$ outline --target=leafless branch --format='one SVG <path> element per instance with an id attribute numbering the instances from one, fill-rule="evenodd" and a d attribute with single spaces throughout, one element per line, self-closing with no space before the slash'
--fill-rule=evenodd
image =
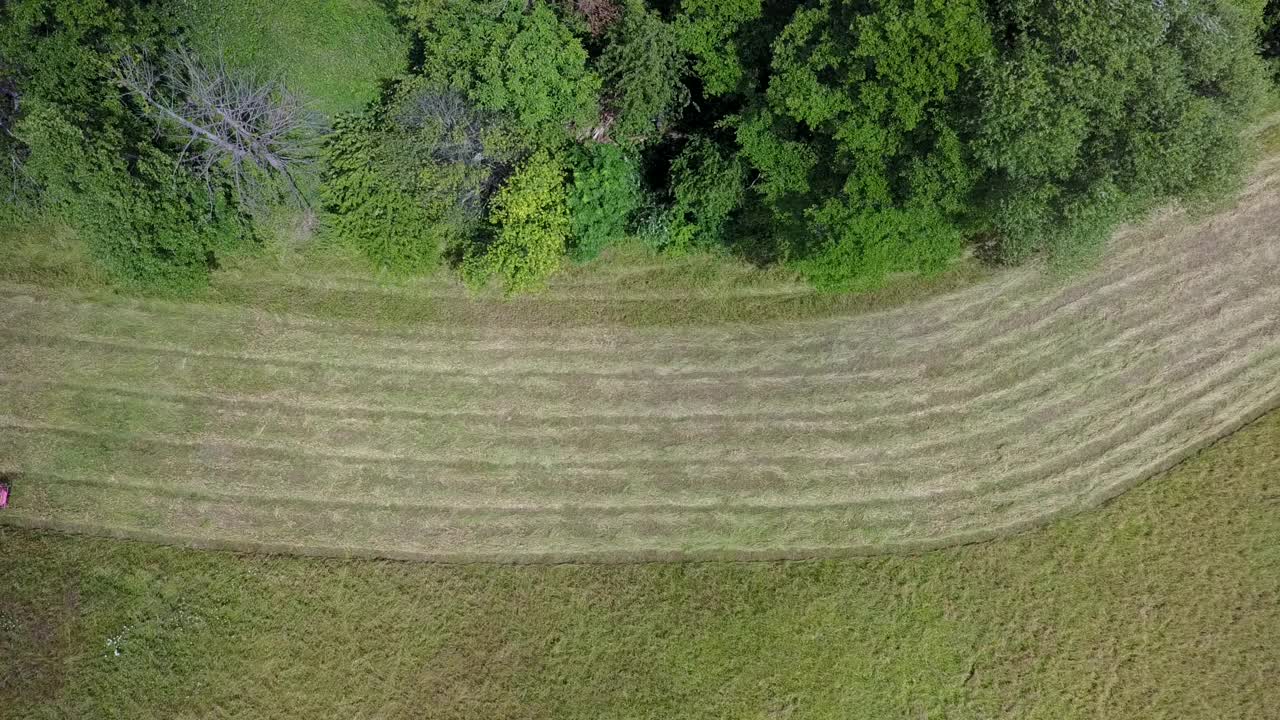
<path id="1" fill-rule="evenodd" d="M 576 0 L 574 4 L 577 11 L 583 16 L 592 35 L 598 37 L 604 35 L 611 26 L 620 20 L 623 14 L 623 6 L 616 0 Z"/>
<path id="2" fill-rule="evenodd" d="M 21 93 L 16 81 L 9 74 L 4 62 L 0 59 L 0 165 L 5 166 L 0 172 L 0 177 L 9 179 L 3 198 L 6 202 L 16 202 L 24 193 L 32 190 L 33 186 L 23 173 L 23 165 L 27 155 L 27 148 L 13 133 L 13 127 L 19 116 L 21 101 Z"/>
<path id="3" fill-rule="evenodd" d="M 117 72 L 120 85 L 153 112 L 162 128 L 184 144 L 177 160 L 193 169 L 212 189 L 217 172 L 226 171 L 242 197 L 251 200 L 264 195 L 263 178 L 281 178 L 301 207 L 308 205 L 295 176 L 313 160 L 312 142 L 318 124 L 300 97 L 294 94 L 278 79 L 261 80 L 248 74 L 231 70 L 220 55 L 210 64 L 183 49 L 169 54 L 161 65 L 144 58 L 126 56 Z"/>
<path id="4" fill-rule="evenodd" d="M 497 189 L 497 185 L 505 176 L 507 161 L 491 156 L 485 145 L 484 130 L 496 120 L 492 115 L 473 108 L 462 95 L 452 91 L 427 87 L 412 93 L 402 100 L 391 119 L 400 129 L 416 133 L 417 144 L 426 154 L 425 160 L 431 163 L 466 167 L 482 174 L 485 179 L 476 185 L 462 184 L 466 187 L 457 198 L 459 205 L 468 212 L 479 212 L 487 198 Z"/>

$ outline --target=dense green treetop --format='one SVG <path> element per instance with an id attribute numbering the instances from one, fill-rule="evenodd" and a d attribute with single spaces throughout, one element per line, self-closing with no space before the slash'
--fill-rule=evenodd
<path id="1" fill-rule="evenodd" d="M 380 266 L 418 273 L 447 260 L 473 279 L 500 276 L 508 290 L 537 288 L 565 252 L 582 261 L 632 234 L 662 251 L 728 250 L 762 263 L 783 263 L 829 290 L 873 288 L 891 274 L 939 272 L 974 244 L 986 258 L 1011 263 L 1041 256 L 1066 269 L 1094 258 L 1115 225 L 1163 201 L 1197 202 L 1222 193 L 1239 177 L 1248 153 L 1242 131 L 1263 107 L 1280 50 L 1278 0 L 703 0 L 401 0 L 391 5 L 413 48 L 399 76 L 385 79 L 380 98 L 354 118 L 339 118 L 328 141 L 319 200 L 327 228 Z M 6 183 L 27 188 L 67 218 L 83 217 L 105 191 L 134 195 L 116 205 L 177 203 L 184 211 L 140 213 L 185 227 L 198 205 L 218 219 L 219 237 L 248 236 L 235 187 L 198 192 L 181 171 L 167 181 L 132 159 L 181 156 L 143 117 L 147 111 L 114 83 L 122 60 L 189 44 L 183 27 L 161 4 L 140 0 L 12 0 L 0 6 L 0 91 L 13 100 L 0 114 Z M 219 242 L 181 228 L 159 234 L 192 243 L 190 247 L 140 249 L 188 266 L 217 264 Z M 84 220 L 89 242 L 127 254 L 131 245 L 106 240 L 110 228 Z M 29 118 L 50 120 L 38 132 Z"/>

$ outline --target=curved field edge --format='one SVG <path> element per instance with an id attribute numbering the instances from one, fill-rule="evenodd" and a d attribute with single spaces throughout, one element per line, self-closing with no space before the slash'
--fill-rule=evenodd
<path id="1" fill-rule="evenodd" d="M 940 296 L 991 278 L 993 271 L 969 256 L 957 260 L 952 267 L 932 276 L 905 275 L 892 278 L 882 288 L 866 292 L 822 293 L 803 283 L 793 274 L 779 269 L 760 269 L 730 257 L 704 253 L 665 258 L 634 242 L 610 249 L 592 263 L 564 268 L 541 291 L 505 298 L 494 291 L 476 292 L 465 287 L 450 270 L 421 278 L 399 278 L 375 274 L 351 252 L 323 243 L 304 249 L 268 248 L 262 254 L 231 258 L 226 267 L 213 273 L 209 287 L 192 295 L 190 301 L 392 328 L 423 323 L 464 325 L 503 324 L 577 325 L 604 324 L 626 327 L 694 326 L 723 323 L 775 323 L 813 320 L 881 310 Z M 64 225 L 44 222 L 0 230 L 0 281 L 54 288 L 73 288 L 108 301 L 117 296 L 80 249 L 76 238 Z"/>
<path id="2" fill-rule="evenodd" d="M 321 558 L 418 561 L 447 563 L 552 564 L 575 563 L 615 564 L 678 562 L 796 561 L 923 553 L 946 548 L 988 542 L 1048 525 L 1097 508 L 1149 480 L 1165 474 L 1210 448 L 1280 409 L 1280 396 L 1274 396 L 1223 429 L 1221 433 L 1170 453 L 1167 457 L 1127 481 L 1106 487 L 1079 506 L 1064 507 L 1044 515 L 1003 526 L 922 541 L 841 547 L 787 548 L 771 550 L 580 552 L 562 553 L 429 553 L 246 541 L 230 541 L 197 536 L 157 533 L 81 523 L 70 523 L 34 518 L 0 517 L 0 524 L 30 530 L 51 531 L 165 545 L 176 545 L 202 550 L 294 555 Z"/>
<path id="3" fill-rule="evenodd" d="M 921 555 L 804 562 L 514 566 L 352 561 L 202 551 L 0 527 L 0 677 L 0 704 L 19 717 L 108 716 L 125 706 L 136 719 L 206 712 L 260 718 L 369 714 L 389 718 L 438 718 L 769 717 L 783 707 L 794 717 L 884 718 L 941 715 L 954 719 L 1000 717 L 1014 708 L 1026 718 L 1148 717 L 1270 719 L 1280 699 L 1273 671 L 1280 659 L 1280 559 L 1273 540 L 1280 531 L 1280 413 L 1275 413 L 1105 507 L 1016 537 Z M 307 667 L 307 673 L 261 672 L 275 667 Z"/>
<path id="4" fill-rule="evenodd" d="M 14 506 L 0 521 L 238 549 L 466 561 L 764 559 L 919 550 L 986 539 L 1093 507 L 1273 406 L 1280 391 L 1280 277 L 1275 255 L 1276 165 L 1266 164 L 1238 205 L 1192 223 L 1176 213 L 1118 235 L 1109 263 L 1065 285 L 1023 269 L 948 297 L 880 313 L 781 326 L 713 326 L 679 329 L 627 329 L 598 326 L 416 325 L 398 333 L 277 313 L 155 301 L 99 300 L 8 285 L 0 299 L 7 363 L 0 385 L 9 409 L 0 419 L 6 469 L 19 476 Z"/>

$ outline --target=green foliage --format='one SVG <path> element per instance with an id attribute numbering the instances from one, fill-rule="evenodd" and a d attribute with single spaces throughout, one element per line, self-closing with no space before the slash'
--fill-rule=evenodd
<path id="1" fill-rule="evenodd" d="M 741 61 L 739 41 L 736 36 L 739 29 L 760 19 L 762 15 L 762 0 L 682 0 L 676 22 L 678 42 L 681 50 L 694 58 L 694 68 L 704 85 L 705 92 L 710 95 L 722 95 L 740 89 L 748 72 Z"/>
<path id="2" fill-rule="evenodd" d="M 341 239 L 370 258 L 378 267 L 400 274 L 423 273 L 436 267 L 443 252 L 459 256 L 478 236 L 491 191 L 522 146 L 509 127 L 493 114 L 476 110 L 460 94 L 430 85 L 423 77 L 402 78 L 389 88 L 383 103 L 370 109 L 363 117 L 342 117 L 328 145 L 324 193 L 334 228 Z"/>
<path id="3" fill-rule="evenodd" d="M 565 188 L 565 171 L 560 161 L 545 151 L 540 151 L 525 161 L 500 189 L 491 204 L 490 221 L 498 230 L 491 242 L 471 247 L 463 264 L 464 277 L 473 285 L 484 285 L 491 277 L 498 277 L 507 293 L 536 289 L 557 269 L 565 252 L 570 229 L 569 213 Z"/>
<path id="4" fill-rule="evenodd" d="M 175 170 L 170 157 L 154 148 L 142 145 L 139 156 L 128 161 L 114 154 L 119 140 L 100 133 L 91 139 L 49 106 L 32 109 L 18 125 L 18 135 L 33 151 L 25 169 L 44 190 L 46 209 L 74 226 L 92 256 L 115 283 L 138 290 L 180 293 L 205 285 L 208 271 L 217 266 L 219 257 L 246 247 L 251 236 L 228 197 L 222 194 L 211 196 L 182 169 Z"/>
<path id="5" fill-rule="evenodd" d="M 992 39 L 978 1 L 884 0 L 870 4 L 843 0 L 829 0 L 799 8 L 776 40 L 766 100 L 734 121 L 743 157 L 759 176 L 752 186 L 784 227 L 808 227 L 803 236 L 791 239 L 786 252 L 798 269 L 826 289 L 873 287 L 890 272 L 931 271 L 944 266 L 961 248 L 959 213 L 976 178 L 958 133 L 962 118 L 953 96 L 966 72 L 990 56 Z"/>
<path id="6" fill-rule="evenodd" d="M 640 235 L 666 251 L 728 244 L 759 262 L 786 262 L 824 289 L 872 288 L 893 273 L 936 273 L 960 255 L 967 237 L 998 237 L 998 257 L 1013 263 L 1044 252 L 1059 267 L 1077 266 L 1096 254 L 1114 223 L 1163 198 L 1205 198 L 1238 178 L 1243 149 L 1237 133 L 1263 92 L 1249 37 L 1262 23 L 1264 0 L 1189 0 L 1177 3 L 1098 3 L 1087 0 L 817 0 L 789 2 L 683 0 L 661 5 L 640 0 L 585 9 L 578 3 L 524 3 L 517 0 L 413 0 L 408 13 L 427 45 L 423 73 L 432 83 L 457 89 L 478 105 L 511 118 L 523 144 L 534 149 L 592 136 L 641 147 L 640 161 L 650 170 L 672 168 L 654 189 L 671 204 L 650 214 Z M 574 200 L 575 234 L 587 258 L 598 248 L 593 230 L 601 203 Z M 743 227 L 728 229 L 748 193 L 750 213 L 736 215 Z M 698 112 L 686 117 L 680 111 L 694 95 Z M 579 12 L 597 14 L 595 25 L 582 22 Z M 597 96 L 604 118 L 594 122 Z M 586 192 L 575 179 L 574 198 Z M 530 52 L 534 37 L 544 54 Z"/>
<path id="7" fill-rule="evenodd" d="M 638 170 L 634 158 L 616 145 L 596 144 L 575 153 L 572 184 L 568 198 L 573 240 L 571 251 L 572 257 L 579 262 L 594 259 L 606 246 L 619 242 L 625 237 L 630 218 L 642 204 L 643 197 Z"/>
<path id="8" fill-rule="evenodd" d="M 119 126 L 125 109 L 118 92 L 103 92 L 110 85 L 116 63 L 126 50 L 132 48 L 156 50 L 163 39 L 163 28 L 171 23 L 162 10 L 141 2 L 101 0 L 10 0 L 0 5 L 0 61 L 16 83 L 16 90 L 23 98 L 35 99 L 56 107 L 75 126 L 90 132 L 104 126 Z"/>
<path id="9" fill-rule="evenodd" d="M 827 237 L 806 255 L 793 262 L 793 267 L 821 291 L 868 291 L 879 287 L 890 273 L 918 272 L 924 274 L 935 274 L 944 270 L 951 259 L 958 255 L 963 245 L 963 235 L 951 220 L 940 208 L 927 206 L 851 213 L 844 204 L 835 203 L 813 214 L 817 226 L 826 231 Z"/>
<path id="10" fill-rule="evenodd" d="M 1271 68 L 1273 79 L 1280 84 L 1280 0 L 1269 0 L 1264 11 L 1261 29 L 1261 54 Z"/>
<path id="11" fill-rule="evenodd" d="M 440 217 L 456 211 L 477 220 L 482 216 L 484 204 L 496 178 L 524 151 L 517 132 L 495 114 L 477 110 L 459 94 L 428 85 L 420 78 L 407 78 L 397 84 L 385 107 L 374 111 L 382 119 L 383 139 L 378 151 L 380 168 L 392 176 L 425 207 Z"/>
<path id="12" fill-rule="evenodd" d="M 800 136 L 803 131 L 799 124 L 788 118 L 777 116 L 767 109 L 761 109 L 747 117 L 739 119 L 736 125 L 736 139 L 741 149 L 741 154 L 760 174 L 753 188 L 765 202 L 781 214 L 788 214 L 787 202 L 790 198 L 799 201 L 799 208 L 803 209 L 805 199 L 811 188 L 811 176 L 818 164 L 818 150 L 810 143 L 787 138 Z M 797 206 L 793 203 L 789 211 L 794 212 Z"/>
<path id="13" fill-rule="evenodd" d="M 689 94 L 682 82 L 685 62 L 676 41 L 675 31 L 655 12 L 646 9 L 640 0 L 635 0 L 629 4 L 621 21 L 613 26 L 611 40 L 597 63 L 607 89 L 605 99 L 607 112 L 613 114 L 615 122 L 608 132 L 615 141 L 627 143 L 640 143 L 657 138 L 679 115 L 689 100 Z"/>
<path id="14" fill-rule="evenodd" d="M 1257 51 L 1280 66 L 1280 0 L 1183 0 L 1164 2 L 971 0 L 396 0 L 391 7 L 415 40 L 415 68 L 385 86 L 363 119 L 343 119 L 328 145 L 324 195 L 331 229 L 380 267 L 402 274 L 428 271 L 448 256 L 472 279 L 500 275 L 508 289 L 538 285 L 550 266 L 558 215 L 539 225 L 513 212 L 558 186 L 540 164 L 572 163 L 572 183 L 550 207 L 568 206 L 573 256 L 585 260 L 625 233 L 636 214 L 644 241 L 667 252 L 727 246 L 753 262 L 790 266 L 824 289 L 866 289 L 897 273 L 931 273 L 948 266 L 970 238 L 993 239 L 998 259 L 1013 263 L 1044 254 L 1058 267 L 1075 267 L 1095 256 L 1116 223 L 1168 198 L 1199 203 L 1237 181 L 1245 154 L 1240 132 L 1267 91 Z M 146 0 L 13 0 L 0 4 L 0 96 L 21 98 L 21 113 L 0 109 L 0 178 L 8 195 L 28 204 L 42 192 L 85 232 L 117 278 L 157 277 L 162 284 L 188 285 L 155 268 L 168 261 L 181 277 L 196 277 L 231 248 L 249 244 L 235 196 L 215 171 L 211 193 L 195 187 L 184 170 L 164 176 L 156 170 L 182 150 L 156 135 L 130 99 L 108 88 L 124 52 L 159 53 L 186 35 L 200 49 L 225 43 L 233 62 L 306 80 L 303 88 L 336 110 L 374 97 L 373 80 L 405 49 L 374 0 L 286 0 L 263 9 L 248 0 L 153 2 Z M 105 241 L 114 227 L 142 233 L 132 222 L 93 223 L 120 210 L 89 212 L 91 193 L 120 200 L 158 239 Z M 40 110 L 54 124 L 16 134 L 20 116 Z M 499 185 L 520 158 L 535 158 L 510 181 L 495 205 Z M 28 212 L 11 199 L 0 220 Z M 191 217 L 212 219 L 197 233 Z M 638 212 L 645 198 L 663 205 Z"/>
<path id="15" fill-rule="evenodd" d="M 1194 0 L 1184 3 L 1099 3 L 1071 0 L 1048 5 L 1025 2 L 1001 3 L 1002 21 L 1015 31 L 1000 51 L 1000 57 L 982 68 L 976 153 L 988 176 L 984 204 L 1000 237 L 1002 258 L 1011 263 L 1044 251 L 1055 264 L 1071 266 L 1096 252 L 1116 224 L 1156 200 L 1169 197 L 1195 199 L 1223 191 L 1239 173 L 1242 156 L 1240 132 L 1264 95 L 1260 73 L 1251 47 L 1252 23 L 1236 8 L 1214 0 Z"/>
<path id="16" fill-rule="evenodd" d="M 512 0 L 419 0 L 407 3 L 403 11 L 420 34 L 424 50 L 422 74 L 432 85 L 461 92 L 483 109 L 509 114 L 532 145 L 556 145 L 565 143 L 576 134 L 590 133 L 599 120 L 600 77 L 587 68 L 588 52 L 548 4 Z"/>
<path id="17" fill-rule="evenodd" d="M 24 217 L 34 212 L 38 205 L 38 195 L 28 175 L 23 169 L 29 149 L 12 134 L 16 128 L 16 117 L 10 122 L 0 123 L 0 228 L 13 227 L 22 223 Z"/>
<path id="18" fill-rule="evenodd" d="M 253 239 L 229 189 L 197 183 L 174 159 L 175 151 L 156 138 L 150 125 L 114 91 L 109 93 L 118 61 L 131 47 L 157 52 L 167 40 L 166 29 L 173 27 L 173 19 L 149 3 L 66 0 L 16 0 L 0 7 L 0 49 L 21 99 L 22 112 L 12 131 L 24 157 L 23 175 L 39 193 L 42 209 L 69 223 L 110 278 L 120 285 L 146 291 L 185 292 L 204 284 L 221 256 L 250 246 Z"/>
<path id="19" fill-rule="evenodd" d="M 386 172 L 379 162 L 385 136 L 379 132 L 375 120 L 368 117 L 339 117 L 325 147 L 326 169 L 322 192 L 330 224 L 340 239 L 363 254 L 379 268 L 397 274 L 410 274 L 430 271 L 438 265 L 442 243 L 427 211 Z"/>
<path id="20" fill-rule="evenodd" d="M 744 170 L 736 157 L 727 157 L 712 141 L 696 136 L 673 162 L 671 169 L 673 203 L 669 215 L 668 235 L 663 241 L 662 250 L 681 252 L 697 247 L 711 247 L 723 241 L 731 214 L 742 202 L 744 191 Z"/>
<path id="21" fill-rule="evenodd" d="M 1243 14 L 1247 21 L 1257 28 L 1263 27 L 1266 17 L 1268 4 L 1272 0 L 1225 0 L 1226 4 L 1232 6 L 1237 9 Z"/>

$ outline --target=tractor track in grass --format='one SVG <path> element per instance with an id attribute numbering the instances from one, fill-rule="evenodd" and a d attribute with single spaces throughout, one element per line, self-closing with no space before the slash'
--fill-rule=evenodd
<path id="1" fill-rule="evenodd" d="M 1119 233 L 1098 269 L 1062 283 L 1032 269 L 1010 270 L 978 285 L 898 308 L 780 323 L 651 326 L 595 323 L 556 313 L 575 303 L 641 303 L 660 296 L 595 280 L 504 304 L 467 298 L 457 288 L 302 275 L 288 284 L 316 298 L 328 293 L 446 306 L 437 314 L 456 319 L 371 325 L 289 308 L 123 298 L 0 282 L 0 469 L 17 478 L 13 503 L 0 522 L 225 548 L 458 561 L 520 561 L 784 558 L 913 550 L 987 538 L 1094 506 L 1275 406 L 1280 395 L 1280 163 L 1263 164 L 1235 205 L 1198 220 L 1170 210 Z M 688 296 L 702 300 L 784 301 L 801 290 L 728 285 Z"/>

